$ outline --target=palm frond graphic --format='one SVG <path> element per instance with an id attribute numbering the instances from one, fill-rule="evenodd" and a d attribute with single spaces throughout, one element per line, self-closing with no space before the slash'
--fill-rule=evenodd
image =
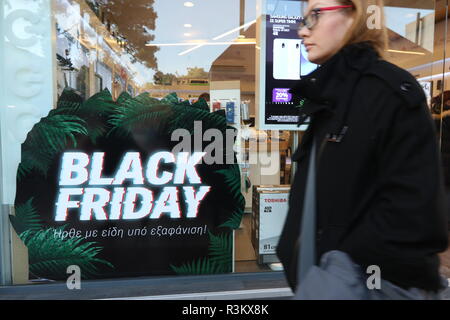
<path id="1" fill-rule="evenodd" d="M 222 181 L 225 185 L 223 196 L 231 200 L 224 202 L 224 206 L 232 212 L 232 217 L 228 221 L 221 225 L 221 227 L 228 227 L 232 229 L 236 229 L 239 228 L 244 213 L 245 205 L 245 199 L 241 192 L 241 179 L 239 167 L 237 164 L 229 165 L 228 164 L 228 168 L 215 171 L 222 177 L 217 181 Z"/>
<path id="2" fill-rule="evenodd" d="M 187 107 L 182 105 L 173 105 L 172 107 L 175 116 L 169 121 L 168 132 L 170 134 L 175 130 L 180 128 L 188 130 L 192 134 L 194 133 L 195 121 L 201 121 L 202 125 L 202 130 L 203 132 L 209 129 L 217 129 L 221 131 L 224 137 L 225 136 L 227 127 L 227 123 L 225 118 L 218 114 L 207 111 L 202 109 L 194 108 L 191 106 Z"/>
<path id="3" fill-rule="evenodd" d="M 174 92 L 169 94 L 161 100 L 162 105 L 163 104 L 167 104 L 172 105 L 177 104 L 179 103 L 179 99 L 176 93 Z M 187 100 L 185 103 L 190 104 Z"/>
<path id="4" fill-rule="evenodd" d="M 144 96 L 139 96 L 136 98 L 122 94 L 119 96 L 120 106 L 115 111 L 108 121 L 112 128 L 108 135 L 114 134 L 118 134 L 125 137 L 132 133 L 134 129 L 143 126 L 151 127 L 158 131 L 163 132 L 169 118 L 174 115 L 170 105 L 160 103 L 157 99 L 153 100 Z"/>
<path id="5" fill-rule="evenodd" d="M 95 144 L 98 138 L 103 136 L 108 132 L 107 119 L 115 112 L 118 107 L 118 103 L 114 102 L 108 88 L 94 95 L 85 101 L 71 88 L 65 88 L 58 101 L 58 112 L 64 114 L 69 114 L 77 116 L 84 120 L 86 122 L 86 126 L 90 140 Z"/>
<path id="6" fill-rule="evenodd" d="M 120 104 L 128 100 L 133 99 L 131 95 L 127 92 L 126 91 L 122 92 L 119 96 L 116 101 L 119 105 Z"/>
<path id="7" fill-rule="evenodd" d="M 93 242 L 83 242 L 83 238 L 70 238 L 62 239 L 56 235 L 63 231 L 65 226 L 57 228 L 50 228 L 38 231 L 28 230 L 20 234 L 20 238 L 28 248 L 29 256 L 29 267 L 30 273 L 36 276 L 57 280 L 63 280 L 67 278 L 66 268 L 71 265 L 76 265 L 80 267 L 82 278 L 89 279 L 98 275 L 98 264 L 106 265 L 111 268 L 114 266 L 105 260 L 96 257 L 102 249 Z"/>
<path id="8" fill-rule="evenodd" d="M 49 115 L 36 124 L 28 134 L 26 141 L 22 145 L 22 157 L 18 172 L 18 178 L 20 179 L 32 170 L 35 169 L 45 176 L 56 154 L 64 150 L 67 145 L 69 139 L 76 148 L 76 135 L 87 135 L 88 133 L 83 120 L 77 116 L 65 114 L 61 114 L 57 109 L 50 111 Z"/>
<path id="9" fill-rule="evenodd" d="M 30 198 L 26 203 L 19 205 L 15 206 L 15 215 L 10 215 L 9 217 L 12 225 L 17 234 L 19 235 L 26 231 L 36 232 L 43 229 L 43 224 L 37 211 L 33 206 L 32 201 L 33 203 L 33 198 Z"/>
<path id="10" fill-rule="evenodd" d="M 206 111 L 210 112 L 208 111 L 210 110 L 208 105 L 205 99 L 202 98 L 192 104 L 192 107 L 200 109 Z"/>
<path id="11" fill-rule="evenodd" d="M 184 275 L 218 274 L 232 272 L 232 234 L 231 232 L 215 236 L 210 231 L 209 236 L 210 240 L 209 253 L 209 257 L 200 258 L 184 264 L 178 267 L 173 265 L 171 265 L 172 270 L 177 274 Z"/>
<path id="12" fill-rule="evenodd" d="M 135 97 L 134 99 L 139 102 L 145 105 L 153 105 L 158 104 L 161 102 L 157 99 L 152 97 L 151 98 L 148 92 L 145 92 Z"/>
<path id="13" fill-rule="evenodd" d="M 76 93 L 73 89 L 69 88 L 65 88 L 58 100 L 57 107 L 58 110 L 68 112 L 69 114 L 78 115 L 84 119 L 90 115 L 108 115 L 114 112 L 117 106 L 117 102 L 114 102 L 111 94 L 107 88 L 95 94 L 85 101 L 83 101 L 82 97 Z"/>
<path id="14" fill-rule="evenodd" d="M 243 216 L 243 211 L 239 210 L 235 211 L 237 212 L 233 212 L 232 216 L 224 223 L 219 226 L 222 227 L 227 227 L 234 230 L 238 229 L 240 227 Z"/>
<path id="15" fill-rule="evenodd" d="M 233 246 L 232 239 L 233 233 L 231 232 L 223 233 L 216 236 L 209 231 L 210 244 L 209 249 L 209 254 L 210 260 L 220 266 L 224 270 L 221 272 L 232 272 L 232 244 Z"/>
<path id="16" fill-rule="evenodd" d="M 77 111 L 77 110 L 81 109 L 83 103 L 83 99 L 80 95 L 75 92 L 75 90 L 68 87 L 66 87 L 63 91 L 57 102 L 57 109 L 62 109 L 73 110 L 72 113 Z"/>
<path id="17" fill-rule="evenodd" d="M 197 275 L 214 274 L 218 274 L 223 273 L 221 266 L 218 265 L 207 258 L 200 258 L 197 260 L 195 260 L 189 263 L 184 264 L 179 267 L 173 265 L 169 265 L 175 273 L 179 275 Z"/>
<path id="18" fill-rule="evenodd" d="M 202 121 L 202 132 L 211 129 L 219 129 L 225 137 L 227 127 L 226 118 L 220 113 L 210 113 L 207 103 L 202 99 L 191 105 L 188 100 L 180 101 L 175 92 L 171 93 L 161 100 L 150 97 L 148 93 L 144 93 L 134 98 L 124 92 L 119 97 L 117 101 L 119 106 L 110 118 L 109 123 L 113 128 L 108 134 L 117 133 L 123 136 L 129 135 L 136 127 L 143 126 L 151 127 L 162 134 L 171 136 L 174 131 L 178 129 L 187 129 L 192 135 L 194 132 L 195 121 Z"/>
<path id="19" fill-rule="evenodd" d="M 102 259 L 97 258 L 98 254 L 103 248 L 96 246 L 94 242 L 83 242 L 83 238 L 69 238 L 63 239 L 57 235 L 62 233 L 66 226 L 55 228 L 45 228 L 36 209 L 33 205 L 33 197 L 27 201 L 15 207 L 15 215 L 9 215 L 12 226 L 21 239 L 28 248 L 29 258 L 29 271 L 35 276 L 58 280 L 67 278 L 66 268 L 71 265 L 78 265 L 82 272 L 82 277 L 89 278 L 96 276 L 98 274 L 97 264 L 103 264 L 113 268 L 110 263 Z"/>

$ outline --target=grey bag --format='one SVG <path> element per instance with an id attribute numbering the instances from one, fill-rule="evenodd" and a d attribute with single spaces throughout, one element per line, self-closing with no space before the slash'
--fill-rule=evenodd
<path id="1" fill-rule="evenodd" d="M 364 273 L 360 266 L 352 261 L 351 257 L 344 252 L 335 250 L 323 253 L 319 267 L 315 261 L 315 229 L 316 205 L 315 182 L 316 147 L 314 139 L 313 141 L 307 177 L 305 197 L 302 220 L 301 236 L 297 274 L 299 281 L 293 299 L 299 300 L 407 300 L 440 299 L 440 295 L 426 292 L 416 288 L 406 290 L 395 285 L 388 281 L 380 279 L 381 288 L 377 289 L 369 289 L 367 283 L 368 275 Z"/>
<path id="2" fill-rule="evenodd" d="M 399 287 L 386 280 L 380 279 L 380 288 L 369 289 L 367 282 L 368 276 L 363 271 L 359 265 L 353 262 L 349 255 L 341 251 L 335 250 L 326 253 L 322 256 L 320 266 L 312 265 L 299 285 L 293 298 L 296 300 L 437 300 L 441 299 L 440 293 L 431 293 L 415 288 L 407 290 Z"/>
<path id="3" fill-rule="evenodd" d="M 295 293 L 294 299 L 299 300 L 355 300 L 368 299 L 367 288 L 364 288 L 365 282 L 362 277 L 362 273 L 359 266 L 353 263 L 349 256 L 343 252 L 339 251 L 331 251 L 326 253 L 322 256 L 320 266 L 313 265 L 309 269 L 305 277 L 301 280 Z"/>
<path id="4" fill-rule="evenodd" d="M 416 288 L 412 288 L 407 290 L 399 287 L 388 281 L 380 279 L 380 288 L 369 289 L 367 282 L 368 276 L 363 271 L 359 265 L 353 262 L 349 255 L 342 251 L 335 250 L 327 252 L 323 255 L 319 266 L 314 265 L 310 267 L 305 277 L 299 285 L 293 298 L 296 300 L 441 300 L 441 293 L 436 293 L 428 292 Z M 441 279 L 446 283 L 445 279 Z"/>

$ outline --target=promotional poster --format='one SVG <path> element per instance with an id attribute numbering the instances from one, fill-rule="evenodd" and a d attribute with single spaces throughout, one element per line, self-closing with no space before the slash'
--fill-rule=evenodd
<path id="1" fill-rule="evenodd" d="M 310 73 L 316 69 L 317 65 L 310 63 L 307 59 L 307 53 L 301 42 L 298 35 L 298 26 L 299 20 L 302 14 L 303 7 L 300 0 L 285 0 L 281 1 L 271 0 L 267 0 L 266 5 L 265 38 L 266 49 L 265 52 L 265 97 L 263 109 L 263 128 L 285 130 L 297 130 L 298 114 L 298 107 L 299 101 L 295 101 L 289 91 L 301 77 Z"/>
<path id="2" fill-rule="evenodd" d="M 201 139 L 205 130 L 214 129 L 224 134 L 230 129 L 223 114 L 210 112 L 204 99 L 192 104 L 172 94 L 161 100 L 153 99 L 146 92 L 134 98 L 125 91 L 115 102 L 107 89 L 85 100 L 73 90 L 66 88 L 59 99 L 57 107 L 33 127 L 22 147 L 22 160 L 18 170 L 15 215 L 10 217 L 13 227 L 28 248 L 30 279 L 65 280 L 67 266 L 78 265 L 84 278 L 106 278 L 180 274 L 207 274 L 232 272 L 233 230 L 239 227 L 245 204 L 241 191 L 239 165 L 224 161 L 211 164 L 203 159 L 208 152 L 222 153 L 224 157 L 235 156 L 234 151 L 225 148 L 225 140 L 221 145 L 203 142 L 199 147 L 196 137 Z M 182 130 L 183 135 L 174 135 L 175 130 Z"/>

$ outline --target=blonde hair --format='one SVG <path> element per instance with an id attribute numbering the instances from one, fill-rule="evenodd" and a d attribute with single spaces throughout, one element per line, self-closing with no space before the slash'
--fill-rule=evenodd
<path id="1" fill-rule="evenodd" d="M 354 21 L 343 41 L 343 46 L 350 44 L 365 42 L 369 43 L 377 52 L 381 57 L 385 57 L 385 51 L 388 43 L 387 30 L 385 26 L 384 5 L 383 0 L 338 0 L 337 2 L 343 5 L 353 5 L 352 16 L 353 14 Z M 373 8 L 379 9 L 379 11 L 375 11 L 375 13 L 380 13 L 380 25 L 369 29 L 368 22 L 373 13 L 367 10 Z"/>

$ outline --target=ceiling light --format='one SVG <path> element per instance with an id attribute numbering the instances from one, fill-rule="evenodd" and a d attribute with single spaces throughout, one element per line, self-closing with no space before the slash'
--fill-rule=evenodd
<path id="1" fill-rule="evenodd" d="M 184 24 L 184 27 L 189 28 L 193 27 L 192 26 L 191 24 Z"/>
<path id="2" fill-rule="evenodd" d="M 256 41 L 250 41 L 244 42 L 240 41 L 242 42 L 205 42 L 194 47 L 186 50 L 177 54 L 180 56 L 184 55 L 197 49 L 206 45 L 207 46 L 209 46 L 214 45 L 212 46 L 219 45 L 255 45 L 256 43 Z"/>
<path id="3" fill-rule="evenodd" d="M 198 45 L 192 48 L 186 50 L 178 54 L 180 56 L 184 55 L 199 48 L 203 46 L 205 44 L 202 44 Z"/>
<path id="4" fill-rule="evenodd" d="M 206 45 L 210 46 L 221 45 L 255 45 L 257 40 L 253 39 L 247 39 L 244 41 L 239 41 L 217 42 L 191 42 L 169 43 L 150 43 L 145 45 L 151 47 L 157 46 L 159 47 L 170 46 L 193 46 Z"/>
<path id="5" fill-rule="evenodd" d="M 450 72 L 442 74 L 442 73 L 430 76 L 422 77 L 423 78 L 418 78 L 417 81 L 430 81 L 442 79 L 443 77 L 447 77 L 450 76 Z"/>
<path id="6" fill-rule="evenodd" d="M 416 55 L 425 55 L 425 53 L 419 52 L 409 51 L 397 50 L 389 49 L 387 50 L 388 52 L 397 53 L 409 54 Z"/>
<path id="7" fill-rule="evenodd" d="M 407 69 L 407 72 L 408 70 L 411 74 L 414 71 L 427 68 L 437 64 L 441 64 L 443 63 L 447 64 L 450 62 L 450 58 L 448 58 L 444 60 L 443 59 L 439 60 L 433 61 L 430 63 L 428 63 L 417 66 Z"/>
<path id="8" fill-rule="evenodd" d="M 184 6 L 187 7 L 193 7 L 194 5 L 194 3 L 189 1 L 185 2 L 184 1 Z"/>
<path id="9" fill-rule="evenodd" d="M 200 43 L 192 42 L 181 42 L 179 43 L 148 43 L 145 45 L 151 47 L 155 46 L 159 47 L 168 46 L 190 46 L 197 45 Z"/>
<path id="10" fill-rule="evenodd" d="M 254 21 L 251 21 L 238 27 L 224 33 L 214 38 L 213 39 L 213 40 L 217 40 L 226 36 L 249 26 L 257 22 L 255 21 L 257 20 L 252 20 Z"/>

